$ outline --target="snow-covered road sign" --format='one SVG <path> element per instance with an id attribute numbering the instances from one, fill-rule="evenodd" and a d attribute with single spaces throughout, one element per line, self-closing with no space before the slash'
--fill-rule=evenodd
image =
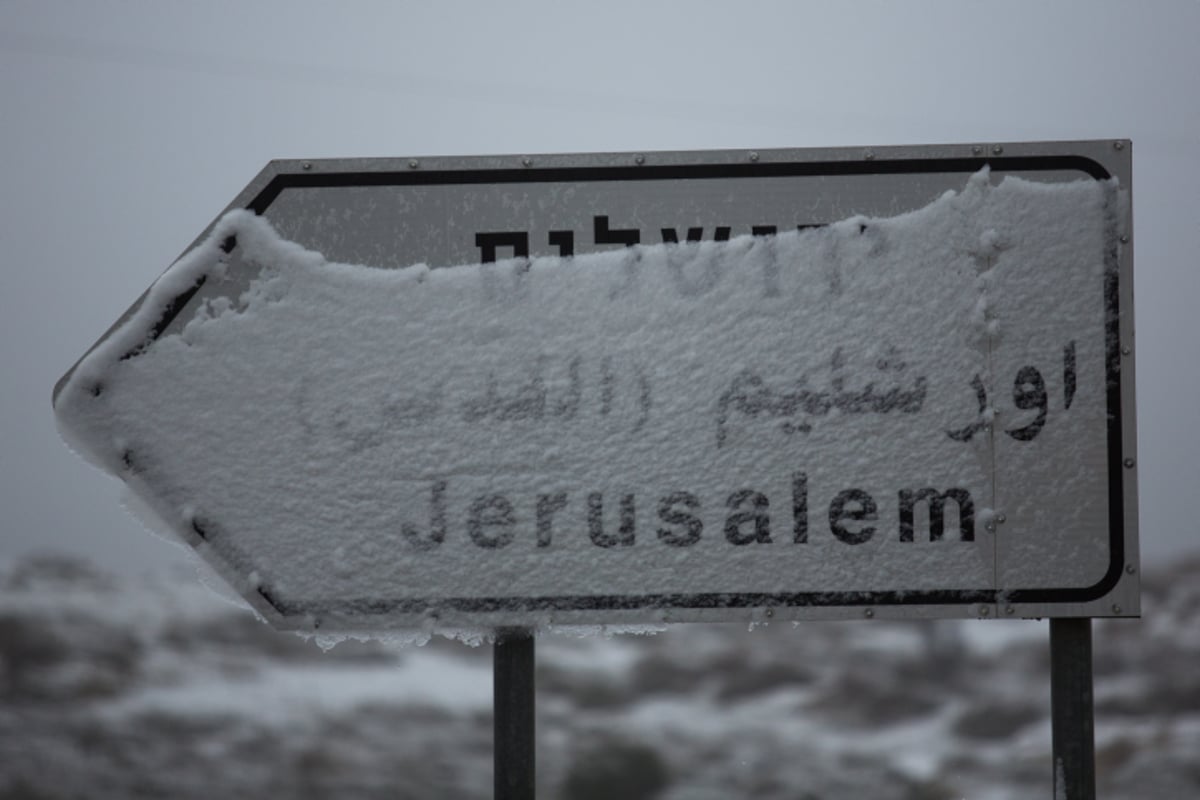
<path id="1" fill-rule="evenodd" d="M 1129 144 L 1123 141 L 881 148 L 272 162 L 54 390 L 59 426 L 72 445 L 129 484 L 162 523 L 192 544 L 276 626 L 325 630 L 869 616 L 1091 616 L 1138 613 Z"/>

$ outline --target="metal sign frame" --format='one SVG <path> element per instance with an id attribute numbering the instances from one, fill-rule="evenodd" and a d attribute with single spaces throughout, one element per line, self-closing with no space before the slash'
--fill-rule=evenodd
<path id="1" fill-rule="evenodd" d="M 1127 193 L 1131 185 L 1131 146 L 1125 139 L 1081 142 L 1002 143 L 866 148 L 798 149 L 367 159 L 281 160 L 271 162 L 232 202 L 227 209 L 244 208 L 266 216 L 287 191 L 330 187 L 445 186 L 480 184 L 569 183 L 746 178 L 948 174 L 967 176 L 987 166 L 997 174 L 1037 175 L 1055 173 L 1101 180 L 1116 179 Z M 592 622 L 602 616 L 616 622 L 636 622 L 636 610 L 652 606 L 670 612 L 669 621 L 751 619 L 775 616 L 777 609 L 789 618 L 908 617 L 912 616 L 1011 617 L 1136 615 L 1139 611 L 1137 580 L 1137 523 L 1132 306 L 1132 245 L 1126 236 L 1105 254 L 1103 297 L 1106 321 L 1108 530 L 1100 534 L 1106 538 L 1110 562 L 1102 578 L 1092 585 L 1010 589 L 760 593 L 514 598 L 439 598 L 438 605 L 460 612 L 567 612 L 562 622 L 573 622 L 573 612 L 586 612 Z M 248 596 L 257 609 L 280 628 L 302 628 L 317 610 L 286 602 L 262 590 Z M 357 598 L 354 607 L 386 611 L 424 608 L 429 602 L 421 599 Z M 200 285 L 174 299 L 153 334 L 162 334 L 191 307 Z M 507 246 L 515 256 L 529 255 L 529 242 L 499 238 L 480 244 L 481 261 Z M 181 531 L 195 546 L 206 542 L 203 528 Z M 1127 204 L 1121 230 L 1131 231 L 1131 204 Z M 573 243 L 558 242 L 560 253 L 574 253 Z M 218 563 L 221 572 L 233 568 Z"/>

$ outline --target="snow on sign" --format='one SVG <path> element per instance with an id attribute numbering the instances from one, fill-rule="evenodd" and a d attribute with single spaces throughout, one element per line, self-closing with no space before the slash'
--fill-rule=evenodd
<path id="1" fill-rule="evenodd" d="M 128 484 L 166 526 L 191 543 L 276 626 L 320 631 L 863 616 L 1090 616 L 1137 613 L 1129 143 L 1092 142 L 819 150 L 272 162 L 55 389 L 59 427 L 74 447 Z"/>

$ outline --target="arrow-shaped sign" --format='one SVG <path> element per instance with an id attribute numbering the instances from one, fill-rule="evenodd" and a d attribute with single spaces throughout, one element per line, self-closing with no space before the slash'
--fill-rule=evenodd
<path id="1" fill-rule="evenodd" d="M 1090 615 L 1109 608 L 1115 591 L 1136 614 L 1136 590 L 1122 570 L 1133 549 L 1125 455 L 1131 451 L 1131 399 L 1119 353 L 1128 328 L 1125 192 L 1096 161 L 1051 154 L 1014 164 L 1028 179 L 1006 178 L 970 159 L 796 160 L 795 154 L 759 154 L 746 175 L 708 155 L 696 177 L 646 177 L 641 204 L 617 202 L 613 187 L 643 189 L 622 166 L 605 180 L 570 181 L 553 170 L 493 174 L 494 183 L 426 179 L 398 185 L 301 167 L 294 184 L 255 182 L 249 209 L 228 213 L 61 382 L 54 401 L 61 428 L 77 449 L 132 486 L 168 527 L 193 543 L 257 608 L 280 626 L 336 631 L 417 625 L 446 627 L 880 614 L 937 616 L 1042 612 L 1048 603 Z M 745 192 L 747 181 L 803 198 L 819 181 L 836 186 L 824 210 L 805 218 L 729 201 L 705 217 L 688 210 L 688 190 Z M 909 184 L 908 213 L 828 222 L 858 194 L 873 169 L 885 185 Z M 438 221 L 419 229 L 378 212 L 383 188 L 393 210 L 421 201 Z M 362 263 L 339 263 L 294 240 L 297 225 Z M 482 195 L 511 214 L 473 220 L 465 213 Z M 391 236 L 416 253 L 436 238 L 426 257 L 381 256 Z M 953 179 L 958 192 L 926 194 Z M 373 236 L 346 235 L 367 224 Z M 304 188 L 307 175 L 329 184 Z"/>

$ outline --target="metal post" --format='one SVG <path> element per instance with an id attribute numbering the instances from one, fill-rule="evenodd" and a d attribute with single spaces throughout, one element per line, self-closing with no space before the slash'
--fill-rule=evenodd
<path id="1" fill-rule="evenodd" d="M 1052 735 L 1054 792 L 1054 800 L 1095 800 L 1092 634 L 1091 618 L 1050 618 Z"/>
<path id="2" fill-rule="evenodd" d="M 498 629 L 494 646 L 494 796 L 496 800 L 531 800 L 535 797 L 534 636 L 529 629 Z"/>

